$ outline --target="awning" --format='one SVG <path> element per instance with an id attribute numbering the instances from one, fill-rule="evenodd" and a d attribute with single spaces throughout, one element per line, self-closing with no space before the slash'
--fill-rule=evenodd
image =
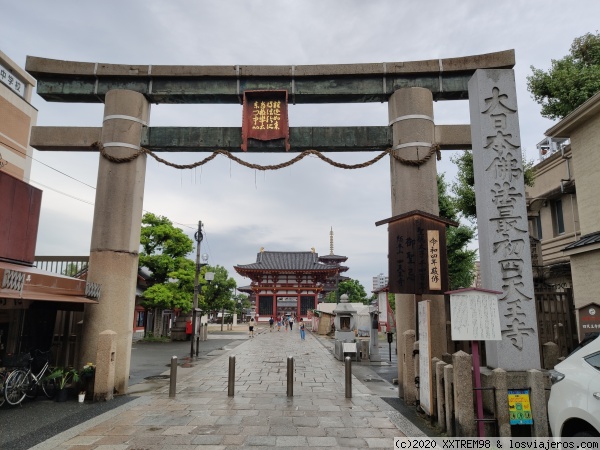
<path id="1" fill-rule="evenodd" d="M 67 303 L 80 303 L 97 304 L 100 294 L 100 286 L 83 280 L 40 270 L 36 268 L 0 261 L 0 299 L 13 300 L 16 307 L 24 301 L 45 301 Z"/>

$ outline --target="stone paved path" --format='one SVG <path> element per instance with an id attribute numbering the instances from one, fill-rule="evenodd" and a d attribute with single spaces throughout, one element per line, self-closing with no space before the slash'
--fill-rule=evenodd
<path id="1" fill-rule="evenodd" d="M 227 397 L 229 355 L 224 355 L 178 379 L 176 399 L 169 399 L 167 386 L 34 447 L 40 448 L 119 450 L 212 448 L 216 449 L 269 447 L 292 448 L 393 448 L 393 438 L 407 434 L 411 436 L 420 435 L 419 431 L 353 376 L 351 398 L 345 398 L 344 364 L 336 359 L 317 337 L 308 332 L 305 341 L 300 340 L 298 331 L 278 332 L 261 329 L 259 334 L 236 348 L 231 354 L 236 356 L 235 397 Z M 287 356 L 294 356 L 294 397 L 286 395 Z"/>

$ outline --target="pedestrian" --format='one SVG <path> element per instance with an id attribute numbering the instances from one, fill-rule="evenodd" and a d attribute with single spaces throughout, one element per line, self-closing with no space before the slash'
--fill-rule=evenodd
<path id="1" fill-rule="evenodd" d="M 290 316 L 289 321 L 290 331 L 292 330 L 293 326 L 294 320 L 292 316 Z"/>
<path id="2" fill-rule="evenodd" d="M 305 325 L 302 318 L 300 318 L 299 324 L 301 340 L 305 340 Z"/>
<path id="3" fill-rule="evenodd" d="M 277 326 L 277 331 L 279 332 L 281 328 L 282 323 L 281 318 L 282 317 L 278 317 Z"/>
<path id="4" fill-rule="evenodd" d="M 286 317 L 283 318 L 285 329 L 286 332 L 288 330 L 289 322 L 288 318 Z"/>
<path id="5" fill-rule="evenodd" d="M 274 321 L 273 317 L 270 317 L 269 322 L 270 332 L 272 332 L 274 327 Z"/>
<path id="6" fill-rule="evenodd" d="M 253 338 L 254 336 L 254 318 L 251 318 L 249 324 L 249 338 Z"/>

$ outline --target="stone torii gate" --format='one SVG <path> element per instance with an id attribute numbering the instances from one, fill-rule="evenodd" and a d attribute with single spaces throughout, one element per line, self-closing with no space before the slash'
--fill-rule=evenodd
<path id="1" fill-rule="evenodd" d="M 496 177 L 488 181 L 479 180 L 478 203 L 482 199 L 479 228 L 481 253 L 485 287 L 505 291 L 503 332 L 507 339 L 487 350 L 493 365 L 514 370 L 539 367 L 539 363 L 531 363 L 533 350 L 537 355 L 537 335 L 533 302 L 533 286 L 526 286 L 526 268 L 530 266 L 524 191 L 514 184 L 522 170 L 513 72 L 514 50 L 457 58 L 391 63 L 305 66 L 172 66 L 126 65 L 62 61 L 28 56 L 25 69 L 37 79 L 37 93 L 47 101 L 105 103 L 102 127 L 33 127 L 30 145 L 39 150 L 96 151 L 92 144 L 99 141 L 108 155 L 119 158 L 135 155 L 141 147 L 157 152 L 192 151 L 196 152 L 241 151 L 242 137 L 241 128 L 150 127 L 150 103 L 240 103 L 246 90 L 286 90 L 291 104 L 319 103 L 388 102 L 389 124 L 377 127 L 290 127 L 290 153 L 311 149 L 330 152 L 391 150 L 405 160 L 420 160 L 435 143 L 442 149 L 468 149 L 474 141 L 475 164 L 479 174 Z M 100 155 L 88 280 L 102 285 L 100 304 L 86 309 L 81 361 L 94 361 L 100 332 L 110 329 L 117 333 L 115 386 L 119 393 L 127 392 L 146 159 L 146 153 L 127 163 L 117 164 Z M 415 210 L 438 215 L 435 157 L 417 167 L 401 163 L 398 158 L 390 158 L 392 216 Z M 432 101 L 471 98 L 471 125 L 435 125 Z M 404 397 L 403 372 L 403 333 L 416 327 L 413 294 L 395 294 L 399 357 L 400 396 Z M 446 352 L 444 296 L 433 296 L 432 303 L 432 357 Z M 248 152 L 284 151 L 266 143 L 256 143 Z"/>

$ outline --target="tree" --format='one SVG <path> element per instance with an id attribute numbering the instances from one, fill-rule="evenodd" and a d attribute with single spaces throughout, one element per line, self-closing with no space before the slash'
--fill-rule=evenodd
<path id="1" fill-rule="evenodd" d="M 552 60 L 550 69 L 546 72 L 531 66 L 533 74 L 527 77 L 527 87 L 535 101 L 542 106 L 541 116 L 551 119 L 560 119 L 564 117 L 600 90 L 600 34 L 596 30 L 596 34 L 588 33 L 575 39 L 572 44 L 568 55 L 558 60 Z"/>
<path id="2" fill-rule="evenodd" d="M 452 157 L 451 161 L 457 165 L 458 171 L 456 181 L 452 183 L 451 189 L 454 195 L 452 201 L 459 213 L 472 222 L 476 220 L 477 215 L 476 211 L 474 167 L 473 166 L 473 153 L 469 150 L 465 150 L 460 155 Z M 535 173 L 533 161 L 526 161 L 524 158 L 522 162 L 523 167 L 524 183 L 528 186 L 534 186 L 534 181 Z M 442 204 L 439 208 L 442 209 Z"/>
<path id="3" fill-rule="evenodd" d="M 345 280 L 339 283 L 338 288 L 339 297 L 344 294 L 348 295 L 348 303 L 358 303 L 369 304 L 370 301 L 364 288 L 358 280 L 352 279 L 348 279 L 350 280 Z M 325 302 L 330 303 L 335 303 L 337 300 L 335 291 L 328 293 L 325 299 Z"/>
<path id="4" fill-rule="evenodd" d="M 191 310 L 193 298 L 195 267 L 195 262 L 184 257 L 193 250 L 193 241 L 178 228 L 174 227 L 168 218 L 147 213 L 143 216 L 140 241 L 141 249 L 139 257 L 139 265 L 148 268 L 151 273 L 149 281 L 150 286 L 143 294 L 145 306 L 149 308 L 180 309 L 185 313 Z"/>
<path id="5" fill-rule="evenodd" d="M 201 269 L 202 287 L 202 291 L 203 295 L 201 301 L 199 301 L 199 306 L 204 312 L 215 311 L 234 310 L 236 305 L 233 299 L 233 291 L 236 287 L 236 283 L 234 279 L 229 276 L 227 271 L 223 266 L 206 266 Z M 205 272 L 214 272 L 214 279 L 210 282 L 205 281 Z"/>
<path id="6" fill-rule="evenodd" d="M 466 247 L 473 239 L 475 235 L 474 228 L 464 225 L 460 225 L 457 227 L 447 227 L 446 232 L 446 244 L 448 264 L 449 284 L 451 290 L 470 286 L 475 276 L 475 263 L 477 254 L 477 250 L 470 250 Z M 456 204 L 458 200 L 448 195 L 447 190 L 448 186 L 444 179 L 444 174 L 437 176 L 439 216 L 454 221 L 459 221 L 459 215 L 458 208 Z"/>

